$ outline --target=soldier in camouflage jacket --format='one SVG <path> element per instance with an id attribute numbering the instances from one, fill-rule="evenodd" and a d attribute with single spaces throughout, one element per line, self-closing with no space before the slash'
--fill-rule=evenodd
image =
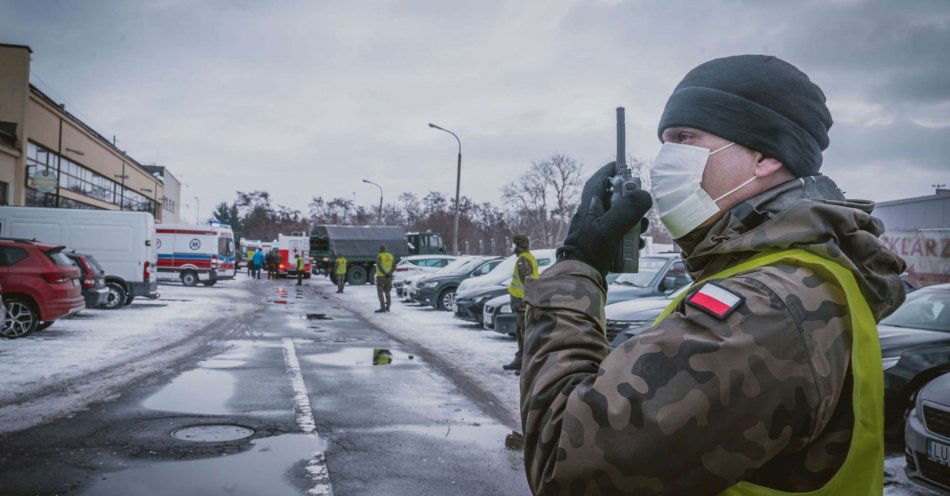
<path id="1" fill-rule="evenodd" d="M 852 429 L 849 319 L 842 289 L 807 268 L 784 264 L 769 265 L 715 281 L 716 286 L 740 300 L 727 314 L 718 316 L 685 301 L 701 287 L 692 287 L 668 318 L 611 351 L 604 335 L 605 267 L 596 254 L 612 242 L 604 232 L 614 206 L 590 227 L 582 227 L 586 203 L 597 204 L 597 175 L 588 184 L 573 226 L 558 263 L 526 287 L 528 309 L 521 391 L 526 470 L 532 492 L 547 495 L 715 495 L 742 480 L 787 492 L 811 491 L 824 485 L 844 462 Z M 751 152 L 756 180 L 719 205 L 721 212 L 676 241 L 694 278 L 700 280 L 767 250 L 801 248 L 844 266 L 854 274 L 863 295 L 878 320 L 902 304 L 904 294 L 899 277 L 904 262 L 879 241 L 884 225 L 870 214 L 873 203 L 846 201 L 834 183 L 814 170 L 804 174 L 781 163 L 795 160 L 774 150 L 771 158 L 740 145 L 740 149 L 716 165 L 725 171 Z M 741 143 L 744 137 L 727 128 L 728 139 L 685 125 L 660 125 L 664 140 L 717 149 L 724 143 Z M 716 196 L 748 176 L 744 174 L 708 194 Z M 703 188 L 715 189 L 715 179 L 704 173 Z M 584 240 L 597 239 L 601 233 L 602 244 L 584 249 Z M 614 230 L 621 234 L 639 219 Z M 610 163 L 597 174 L 609 174 Z M 685 129 L 688 139 L 675 135 Z"/>

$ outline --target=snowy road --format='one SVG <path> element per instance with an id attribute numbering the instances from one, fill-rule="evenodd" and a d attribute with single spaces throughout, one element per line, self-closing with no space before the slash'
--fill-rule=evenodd
<path id="1" fill-rule="evenodd" d="M 504 448 L 504 437 L 519 426 L 517 376 L 500 368 L 515 352 L 514 339 L 453 319 L 450 313 L 394 302 L 391 314 L 374 314 L 377 303 L 374 286 L 350 287 L 340 296 L 324 278 L 314 278 L 298 289 L 289 281 L 247 280 L 243 277 L 208 288 L 163 287 L 161 300 L 135 302 L 131 308 L 115 311 L 89 311 L 28 338 L 0 342 L 0 494 L 314 494 L 358 495 L 527 494 L 521 452 Z M 902 476 L 903 456 L 891 454 L 886 465 L 887 495 L 936 495 L 913 486 Z"/>

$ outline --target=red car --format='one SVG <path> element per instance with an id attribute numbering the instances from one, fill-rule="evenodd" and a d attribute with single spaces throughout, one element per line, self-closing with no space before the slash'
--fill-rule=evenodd
<path id="1" fill-rule="evenodd" d="M 11 338 L 23 337 L 36 330 L 44 329 L 61 317 L 75 313 L 85 308 L 84 298 L 81 293 L 80 270 L 63 252 L 64 247 L 34 241 L 4 238 L 0 238 L 0 284 L 6 315 L 0 335 Z"/>

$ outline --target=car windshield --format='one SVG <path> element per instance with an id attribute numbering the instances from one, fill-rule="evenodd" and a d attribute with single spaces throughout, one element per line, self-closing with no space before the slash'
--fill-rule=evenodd
<path id="1" fill-rule="evenodd" d="M 645 257 L 640 259 L 639 264 L 639 271 L 636 273 L 628 273 L 620 274 L 613 283 L 627 286 L 644 287 L 649 286 L 656 276 L 666 263 L 666 259 L 654 257 Z"/>
<path id="2" fill-rule="evenodd" d="M 950 332 L 950 289 L 932 289 L 924 288 L 909 294 L 906 302 L 902 305 L 892 314 L 880 322 L 881 324 L 900 327 L 923 329 L 937 331 Z"/>
<path id="3" fill-rule="evenodd" d="M 462 272 L 469 269 L 474 262 L 474 258 L 468 257 L 463 257 L 451 261 L 450 263 L 438 271 L 438 272 L 442 274 L 446 274 Z"/>

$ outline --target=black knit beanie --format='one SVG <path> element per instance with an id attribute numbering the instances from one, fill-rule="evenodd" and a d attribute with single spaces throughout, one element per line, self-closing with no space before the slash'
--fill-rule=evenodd
<path id="1" fill-rule="evenodd" d="M 792 65 L 776 57 L 760 55 L 739 55 L 711 60 L 692 69 L 677 86 L 668 100 L 659 124 L 658 135 L 662 138 L 664 129 L 677 126 L 692 127 L 714 134 L 781 161 L 795 176 L 800 177 L 818 174 L 822 161 L 822 151 L 829 146 L 828 131 L 833 122 L 822 91 L 802 72 Z"/>

